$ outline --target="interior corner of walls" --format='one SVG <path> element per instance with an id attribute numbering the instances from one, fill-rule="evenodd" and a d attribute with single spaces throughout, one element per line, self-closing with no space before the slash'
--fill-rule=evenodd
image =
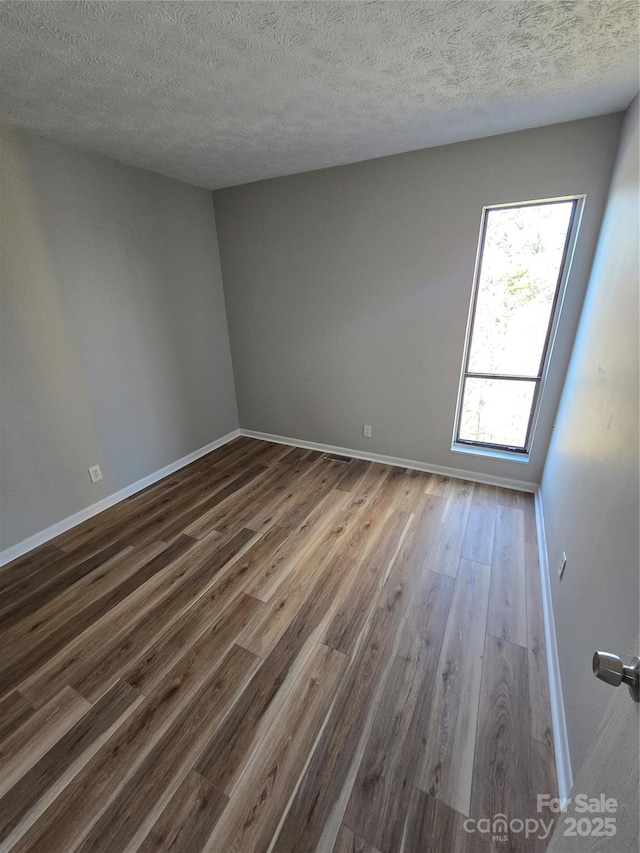
<path id="1" fill-rule="evenodd" d="M 573 777 L 570 754 L 557 643 L 549 569 L 549 558 L 544 519 L 544 509 L 542 495 L 542 485 L 535 492 L 535 508 L 540 579 L 541 583 L 543 616 L 549 687 L 558 790 L 561 799 L 567 799 L 573 785 Z"/>
<path id="2" fill-rule="evenodd" d="M 240 410 L 238 400 L 238 388 L 236 380 L 236 372 L 233 353 L 233 348 L 231 342 L 231 335 L 226 307 L 223 303 L 229 348 L 229 366 L 231 382 L 231 393 L 233 410 L 231 414 L 234 427 L 237 431 L 241 428 L 240 419 Z M 224 290 L 224 282 L 223 284 L 223 292 Z"/>
<path id="3" fill-rule="evenodd" d="M 227 302 L 227 288 L 225 284 L 225 277 L 223 264 L 219 246 L 217 227 L 217 223 L 215 219 L 215 207 L 214 209 L 214 238 L 216 242 L 216 249 L 218 257 L 218 265 L 219 269 L 222 301 L 222 307 L 224 314 L 224 321 L 227 337 L 228 353 L 234 411 L 234 422 L 235 428 L 240 428 L 240 409 L 238 401 L 238 385 L 236 375 L 236 366 L 234 356 L 234 351 L 232 331 L 231 325 L 229 321 L 229 312 Z"/>

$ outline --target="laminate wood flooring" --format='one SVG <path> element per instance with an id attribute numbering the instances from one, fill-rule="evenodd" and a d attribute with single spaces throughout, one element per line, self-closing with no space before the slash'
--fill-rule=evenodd
<path id="1" fill-rule="evenodd" d="M 532 495 L 358 460 L 343 462 L 317 452 L 241 437 L 0 569 L 0 850 L 50 853 L 144 851 L 234 853 L 473 853 L 544 850 L 544 843 L 516 832 L 504 840 L 468 830 L 479 817 L 536 818 L 536 793 L 555 794 L 555 775 Z"/>

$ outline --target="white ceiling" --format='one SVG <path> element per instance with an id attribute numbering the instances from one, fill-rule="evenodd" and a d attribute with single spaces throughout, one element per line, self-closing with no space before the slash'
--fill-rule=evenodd
<path id="1" fill-rule="evenodd" d="M 421 2 L 307 2 L 4 2 L 0 4 L 1 118 L 8 123 L 108 155 L 119 160 L 213 189 L 230 185 L 624 109 L 638 90 L 638 0 L 496 0 L 428 0 Z"/>

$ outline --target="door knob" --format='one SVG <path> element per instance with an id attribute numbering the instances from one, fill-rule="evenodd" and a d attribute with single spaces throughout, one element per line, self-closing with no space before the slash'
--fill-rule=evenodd
<path id="1" fill-rule="evenodd" d="M 606 652 L 596 651 L 593 657 L 593 673 L 600 679 L 614 686 L 618 686 L 623 682 L 628 685 L 630 693 L 635 702 L 640 702 L 640 660 L 637 656 L 631 657 L 628 664 L 623 664 L 621 658 L 617 655 Z"/>

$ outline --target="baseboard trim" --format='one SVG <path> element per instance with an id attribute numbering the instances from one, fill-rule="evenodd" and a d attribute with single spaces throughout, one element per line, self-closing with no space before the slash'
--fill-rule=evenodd
<path id="1" fill-rule="evenodd" d="M 128 486 L 79 511 L 49 527 L 0 552 L 0 566 L 3 566 L 90 518 L 144 489 L 239 436 L 242 432 L 237 429 L 173 462 Z"/>
<path id="2" fill-rule="evenodd" d="M 566 800 L 573 785 L 573 777 L 569 749 L 558 653 L 550 583 L 549 564 L 543 509 L 540 490 L 535 493 L 535 504 L 542 599 L 550 699 L 559 797 Z"/>
<path id="3" fill-rule="evenodd" d="M 248 437 L 329 453 L 335 453 L 369 461 L 400 467 L 423 471 L 480 483 L 499 486 L 530 493 L 535 493 L 538 488 L 537 484 L 482 474 L 450 467 L 439 466 L 396 457 L 365 452 L 343 447 L 325 444 L 240 428 L 240 434 Z"/>

